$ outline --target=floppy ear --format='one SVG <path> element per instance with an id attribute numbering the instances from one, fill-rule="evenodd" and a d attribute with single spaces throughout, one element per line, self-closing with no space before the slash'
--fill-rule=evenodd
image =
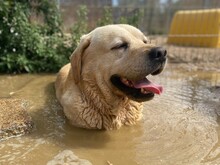
<path id="1" fill-rule="evenodd" d="M 85 35 L 81 37 L 79 45 L 77 47 L 72 54 L 70 58 L 72 70 L 73 70 L 73 75 L 75 83 L 78 84 L 80 80 L 81 73 L 82 67 L 82 57 L 85 50 L 90 44 L 90 39 L 91 37 L 87 35 Z"/>

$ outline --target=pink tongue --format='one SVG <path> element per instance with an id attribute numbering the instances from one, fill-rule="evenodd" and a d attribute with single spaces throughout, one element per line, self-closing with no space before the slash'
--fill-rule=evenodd
<path id="1" fill-rule="evenodd" d="M 135 82 L 133 82 L 134 87 L 137 88 L 144 88 L 146 90 L 156 94 L 161 94 L 163 91 L 163 87 L 159 85 L 155 84 L 154 84 L 147 79 L 146 77 L 145 79 Z"/>

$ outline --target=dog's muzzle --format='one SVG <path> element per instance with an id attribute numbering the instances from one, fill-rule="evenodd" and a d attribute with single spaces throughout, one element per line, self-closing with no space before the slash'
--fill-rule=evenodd
<path id="1" fill-rule="evenodd" d="M 167 53 L 167 52 L 164 48 L 160 47 L 154 47 L 156 48 L 152 48 L 150 51 L 148 55 L 149 55 L 150 60 L 159 62 L 163 62 L 166 61 Z"/>
<path id="2" fill-rule="evenodd" d="M 165 49 L 161 47 L 156 47 L 154 48 L 153 48 L 149 51 L 148 56 L 149 60 L 150 58 L 151 65 L 153 70 L 151 72 L 152 75 L 156 75 L 160 73 L 161 73 L 164 68 L 167 58 L 167 53 L 166 49 Z"/>
<path id="3" fill-rule="evenodd" d="M 161 73 L 164 68 L 166 61 L 167 55 L 167 51 L 161 47 L 156 47 L 154 48 L 153 48 L 146 54 L 148 59 L 147 60 L 149 63 L 148 67 L 149 67 L 145 75 L 139 77 L 141 78 L 133 80 L 131 76 L 130 80 L 125 74 L 124 76 L 115 74 L 111 76 L 110 80 L 114 86 L 124 93 L 126 96 L 133 100 L 140 102 L 151 100 L 154 96 L 154 94 L 161 94 L 163 90 L 163 87 L 159 85 L 152 83 L 147 77 L 149 74 L 154 75 Z"/>

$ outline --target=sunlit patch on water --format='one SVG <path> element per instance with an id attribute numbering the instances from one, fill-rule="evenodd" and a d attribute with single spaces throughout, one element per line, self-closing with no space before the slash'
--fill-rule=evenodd
<path id="1" fill-rule="evenodd" d="M 148 78 L 154 82 L 163 85 L 165 90 L 161 96 L 156 96 L 152 101 L 144 103 L 143 120 L 134 126 L 127 127 L 114 131 L 98 131 L 81 129 L 72 127 L 65 118 L 62 112 L 62 109 L 56 99 L 54 93 L 53 83 L 55 79 L 55 75 L 32 75 L 8 76 L 0 76 L 0 97 L 4 97 L 21 98 L 29 101 L 29 112 L 33 118 L 35 123 L 35 128 L 31 134 L 7 140 L 0 143 L 0 164 L 47 164 L 48 162 L 57 163 L 61 160 L 59 156 L 69 156 L 73 159 L 74 155 L 83 160 L 87 160 L 95 165 L 102 165 L 111 162 L 112 164 L 141 165 L 180 164 L 205 165 L 220 164 L 220 144 L 219 140 L 220 134 L 219 120 L 220 108 L 220 96 L 218 88 L 220 85 L 220 73 L 211 71 L 202 72 L 198 71 L 189 72 L 185 70 L 169 66 L 162 75 Z"/>
<path id="2" fill-rule="evenodd" d="M 57 155 L 51 160 L 47 163 L 47 165 L 64 164 L 74 164 L 72 165 L 76 164 L 75 165 L 79 164 L 80 165 L 80 164 L 85 165 L 93 165 L 87 160 L 78 158 L 71 150 L 65 150 L 61 152 Z"/>
<path id="3" fill-rule="evenodd" d="M 218 142 L 218 131 L 217 114 L 216 112 L 220 110 L 220 102 L 213 102 L 213 96 L 207 87 L 213 83 L 202 80 L 200 81 L 199 73 L 185 74 L 178 73 L 177 77 L 166 77 L 165 73 L 163 78 L 159 78 L 158 80 L 165 85 L 166 92 L 160 97 L 158 97 L 150 102 L 145 104 L 143 127 L 143 135 L 136 140 L 143 142 L 138 144 L 136 150 L 137 162 L 144 165 L 147 161 L 150 164 L 198 164 L 205 163 L 208 155 L 212 149 Z M 171 74 L 175 76 L 175 73 Z"/>

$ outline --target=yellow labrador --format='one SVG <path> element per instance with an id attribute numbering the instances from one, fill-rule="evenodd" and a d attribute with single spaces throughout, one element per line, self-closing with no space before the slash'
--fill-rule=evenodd
<path id="1" fill-rule="evenodd" d="M 162 86 L 152 83 L 145 77 L 149 75 L 157 75 L 162 71 L 166 62 L 166 56 L 167 52 L 163 48 L 150 44 L 142 32 L 133 26 L 122 24 L 110 25 L 99 27 L 87 34 L 81 37 L 81 41 L 71 56 L 70 63 L 66 65 L 59 71 L 55 85 L 56 91 L 56 95 L 64 110 L 65 115 L 74 126 L 92 129 L 105 129 L 110 130 L 119 128 L 123 125 L 132 125 L 141 119 L 142 102 L 152 99 L 155 94 L 160 94 L 162 91 Z"/>

